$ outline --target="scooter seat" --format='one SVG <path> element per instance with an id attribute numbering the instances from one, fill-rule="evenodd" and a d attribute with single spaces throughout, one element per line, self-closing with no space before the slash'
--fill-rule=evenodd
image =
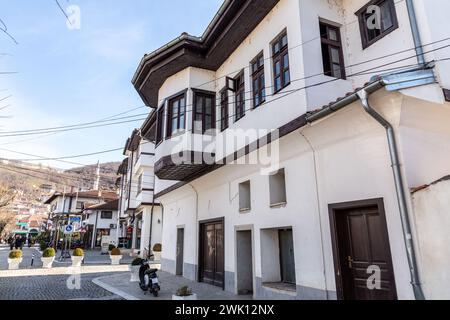
<path id="1" fill-rule="evenodd" d="M 150 269 L 145 272 L 149 274 L 151 273 L 155 273 L 159 270 L 157 269 Z"/>

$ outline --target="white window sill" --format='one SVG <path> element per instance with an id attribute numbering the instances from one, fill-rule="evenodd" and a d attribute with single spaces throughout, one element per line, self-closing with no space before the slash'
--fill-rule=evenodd
<path id="1" fill-rule="evenodd" d="M 288 295 L 295 296 L 297 295 L 296 289 L 296 285 L 294 284 L 287 284 L 283 283 L 279 282 L 281 283 L 263 283 L 262 286 L 263 288 L 274 292 Z"/>
<path id="2" fill-rule="evenodd" d="M 280 203 L 272 204 L 271 203 L 270 208 L 274 209 L 275 208 L 281 208 L 286 207 L 287 203 L 288 202 L 282 202 Z"/>

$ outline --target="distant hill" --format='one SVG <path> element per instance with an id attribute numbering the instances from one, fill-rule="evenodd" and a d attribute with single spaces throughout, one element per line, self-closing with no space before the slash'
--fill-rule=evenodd
<path id="1" fill-rule="evenodd" d="M 120 167 L 121 162 L 109 162 L 100 164 L 100 186 L 105 189 L 115 189 L 115 182 L 117 178 L 117 172 L 119 165 Z M 87 166 L 74 168 L 64 171 L 64 174 L 75 175 L 84 180 L 83 189 L 91 189 L 95 180 L 97 168 L 97 164 Z"/>
<path id="2" fill-rule="evenodd" d="M 49 198 L 52 190 L 61 191 L 66 190 L 67 192 L 74 191 L 78 188 L 81 190 L 87 190 L 92 189 L 95 180 L 97 164 L 68 170 L 63 170 L 21 162 L 0 160 L 0 184 L 15 191 L 15 197 L 13 202 L 8 205 L 5 210 L 15 214 L 17 217 L 21 217 L 42 215 L 46 216 L 48 213 L 48 206 L 42 203 Z M 100 187 L 104 190 L 115 190 L 116 173 L 120 163 L 106 163 L 100 165 L 101 173 Z"/>
<path id="3" fill-rule="evenodd" d="M 15 189 L 24 191 L 26 193 L 31 193 L 42 185 L 46 185 L 51 186 L 52 189 L 62 191 L 65 186 L 71 186 L 82 189 L 87 190 L 93 187 L 96 177 L 96 172 L 97 164 L 65 170 L 57 169 L 40 165 L 36 165 L 20 162 L 0 161 L 0 183 Z M 100 173 L 101 177 L 100 182 L 100 188 L 107 190 L 112 190 L 116 189 L 115 183 L 117 170 L 121 162 L 111 162 L 109 163 L 100 164 Z"/>

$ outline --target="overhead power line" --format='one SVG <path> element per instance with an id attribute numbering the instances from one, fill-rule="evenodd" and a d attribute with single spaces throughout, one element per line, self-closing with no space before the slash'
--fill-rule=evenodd
<path id="1" fill-rule="evenodd" d="M 55 127 L 44 128 L 36 129 L 25 130 L 13 131 L 5 132 L 5 134 L 27 133 L 36 132 L 46 131 L 59 130 L 72 128 L 81 127 L 97 124 L 115 121 L 129 119 L 137 117 L 147 116 L 149 114 L 147 113 L 144 113 L 140 114 L 136 114 L 136 115 L 120 117 L 111 119 L 111 118 L 103 120 L 99 120 L 95 121 L 70 125 Z"/>
<path id="2" fill-rule="evenodd" d="M 59 2 L 60 1 L 56 0 L 55 1 L 59 9 L 65 17 L 68 22 L 72 25 L 72 21 L 71 23 L 69 16 L 68 15 L 62 6 Z"/>
<path id="3" fill-rule="evenodd" d="M 38 140 L 51 136 L 57 135 L 61 133 L 60 132 L 56 132 L 54 133 L 44 134 L 41 136 L 26 139 L 10 142 L 0 144 L 0 146 L 14 145 L 26 142 Z M 108 120 L 117 117 L 121 115 L 127 114 L 134 111 L 144 108 L 148 108 L 145 106 L 141 106 L 139 107 L 133 108 L 127 111 L 116 114 L 103 118 L 102 118 L 97 121 Z"/>
<path id="4" fill-rule="evenodd" d="M 7 159 L 5 160 L 16 161 L 21 161 L 25 162 L 30 161 L 43 161 L 41 160 L 49 161 L 53 161 L 69 159 L 81 158 L 86 157 L 103 154 L 115 152 L 116 151 L 123 150 L 123 147 L 119 148 L 118 148 L 101 151 L 97 152 L 68 156 L 60 157 L 50 158 L 22 159 Z"/>
<path id="5" fill-rule="evenodd" d="M 13 36 L 8 32 L 8 28 L 7 26 L 1 18 L 0 19 L 0 31 L 2 31 L 4 33 L 17 45 L 18 43 L 14 36 Z"/>
<path id="6" fill-rule="evenodd" d="M 80 155 L 64 157 L 55 158 L 37 159 L 14 159 L 17 161 L 45 161 L 43 160 L 53 161 L 67 159 L 75 158 L 94 155 L 99 154 L 121 150 L 123 149 L 121 148 L 116 148 L 118 149 L 109 150 L 95 153 Z M 271 103 L 299 91 L 309 87 L 313 87 L 323 85 L 323 84 L 339 80 L 340 79 L 331 79 L 333 80 L 323 82 L 300 88 L 294 89 L 289 92 L 279 96 L 276 98 L 266 103 L 266 104 Z M 391 62 L 393 63 L 389 63 L 382 65 L 385 66 L 394 63 L 398 63 L 396 62 Z M 365 72 L 363 71 L 356 74 L 354 75 L 359 75 Z M 371 70 L 375 68 L 371 68 L 367 70 Z M 376 70 L 379 67 L 375 67 Z"/>
<path id="7" fill-rule="evenodd" d="M 0 102 L 1 102 L 8 99 L 12 97 L 12 95 L 10 95 L 3 98 L 0 98 Z"/>
<path id="8" fill-rule="evenodd" d="M 133 120 L 114 122 L 110 122 L 105 124 L 101 124 L 88 126 L 72 128 L 65 129 L 59 130 L 53 130 L 38 132 L 34 132 L 15 134 L 8 134 L 2 133 L 0 134 L 0 138 L 11 137 L 25 136 L 36 135 L 40 135 L 50 133 L 55 133 L 71 131 L 81 130 L 94 128 L 111 126 L 116 125 L 128 123 L 145 120 L 147 118 L 138 118 Z"/>

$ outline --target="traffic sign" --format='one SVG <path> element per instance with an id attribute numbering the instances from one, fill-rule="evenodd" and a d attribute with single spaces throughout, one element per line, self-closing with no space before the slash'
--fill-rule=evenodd
<path id="1" fill-rule="evenodd" d="M 72 234 L 74 231 L 74 229 L 72 225 L 66 225 L 64 228 L 64 234 Z"/>

